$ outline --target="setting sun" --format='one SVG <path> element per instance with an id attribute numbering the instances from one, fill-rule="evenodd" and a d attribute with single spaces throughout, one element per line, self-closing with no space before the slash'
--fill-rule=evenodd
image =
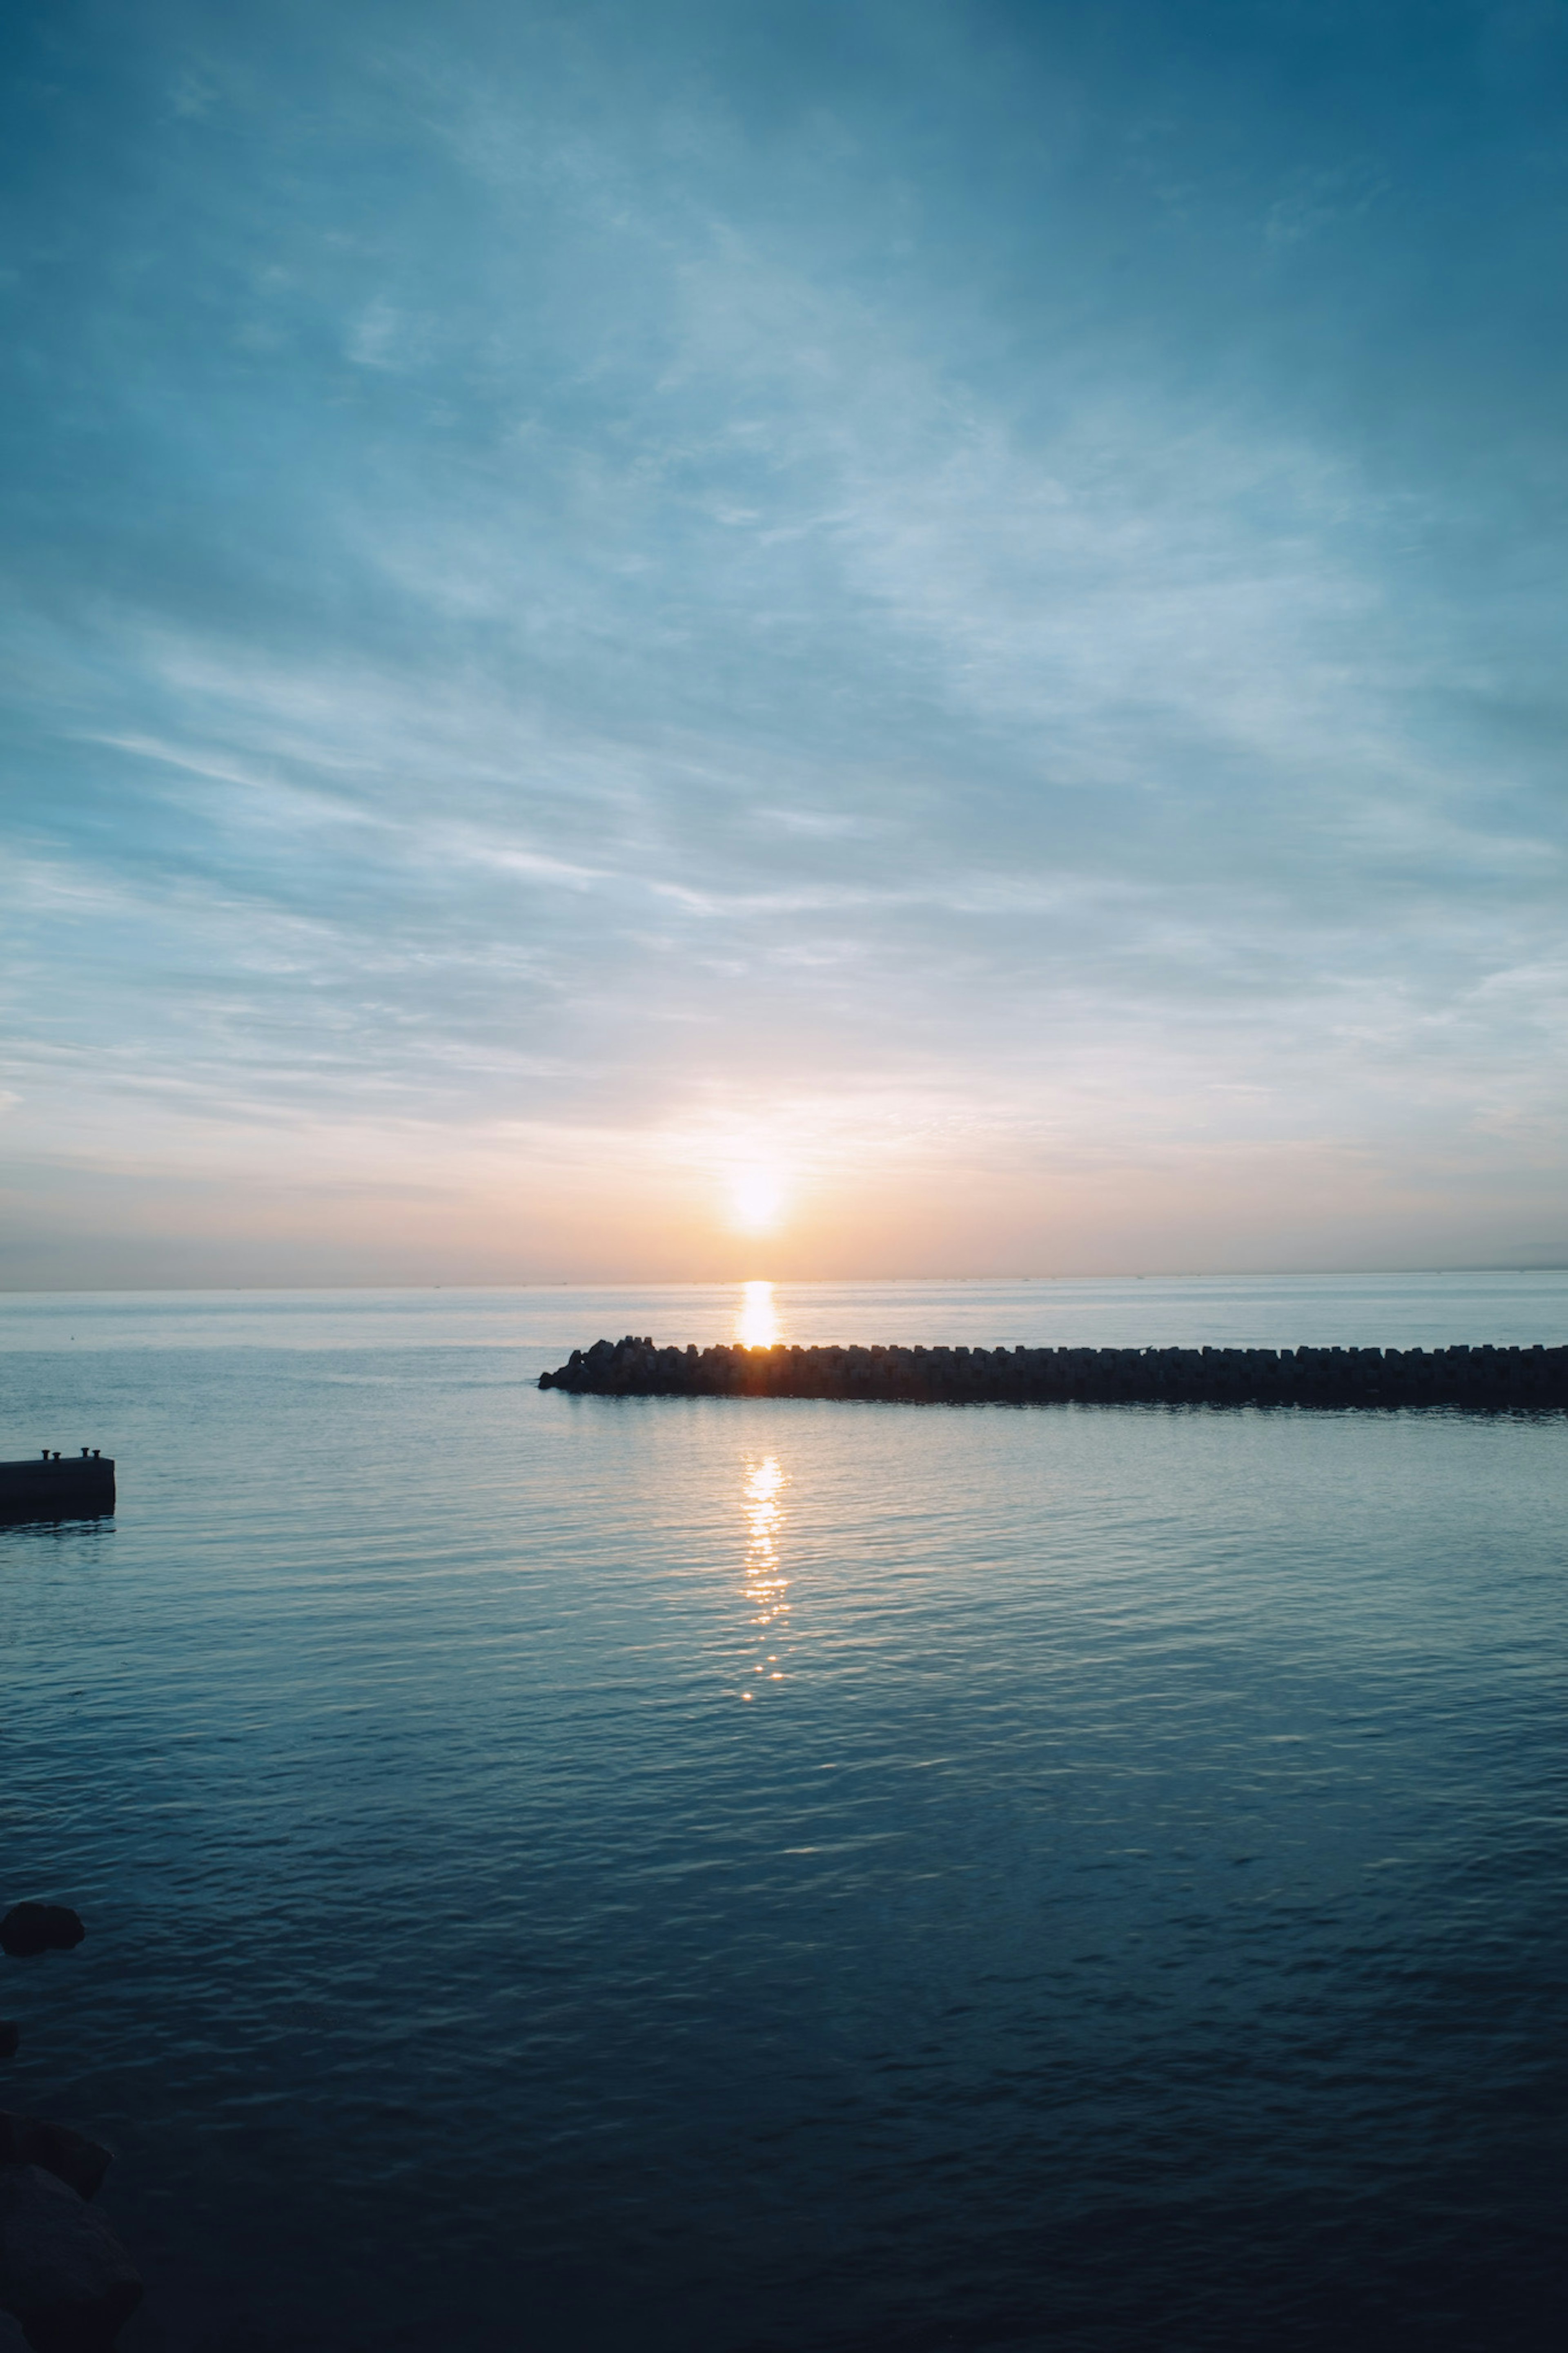
<path id="1" fill-rule="evenodd" d="M 749 1166 L 737 1171 L 731 1179 L 730 1215 L 732 1225 L 742 1232 L 759 1233 L 771 1230 L 780 1223 L 784 1208 L 784 1195 L 782 1181 L 774 1170 L 766 1166 Z"/>

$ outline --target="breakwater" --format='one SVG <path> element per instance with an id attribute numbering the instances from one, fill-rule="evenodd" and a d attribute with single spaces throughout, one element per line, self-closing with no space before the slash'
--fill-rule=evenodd
<path id="1" fill-rule="evenodd" d="M 802 1345 L 658 1347 L 647 1336 L 629 1335 L 574 1352 L 566 1365 L 540 1376 L 539 1388 L 577 1394 L 774 1397 L 947 1403 L 1115 1403 L 1293 1404 L 1342 1407 L 1458 1406 L 1498 1409 L 1568 1407 L 1568 1347 L 1454 1346 L 1441 1349 L 1313 1348 L 1129 1348 Z"/>
<path id="2" fill-rule="evenodd" d="M 38 1455 L 20 1461 L 0 1461 L 0 1525 L 23 1520 L 106 1516 L 115 1511 L 115 1462 L 99 1451 L 81 1447 L 75 1456 L 42 1449 Z"/>

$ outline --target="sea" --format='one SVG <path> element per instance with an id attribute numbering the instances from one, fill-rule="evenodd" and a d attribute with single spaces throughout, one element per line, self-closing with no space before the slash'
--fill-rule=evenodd
<path id="1" fill-rule="evenodd" d="M 1554 2348 L 1568 2340 L 1568 1420 L 1557 1413 L 1142 1405 L 961 1406 L 541 1394 L 537 1376 L 599 1336 L 1001 1345 L 1561 1343 L 1568 1335 L 1568 1273 L 1531 1271 L 1346 1278 L 19 1296 L 0 1300 L 0 1456 L 99 1446 L 119 1462 L 113 1520 L 0 1529 L 0 1899 L 69 1902 L 89 1925 L 77 1952 L 0 1962 L 0 2014 L 22 2026 L 0 2104 L 79 2125 L 116 2152 L 100 2203 L 148 2283 L 123 2353 L 1199 2353 L 1199 2348 Z"/>

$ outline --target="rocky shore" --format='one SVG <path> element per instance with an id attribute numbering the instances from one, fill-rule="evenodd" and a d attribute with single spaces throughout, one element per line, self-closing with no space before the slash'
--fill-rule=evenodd
<path id="1" fill-rule="evenodd" d="M 944 1403 L 1047 1403 L 1292 1404 L 1331 1407 L 1458 1406 L 1498 1409 L 1568 1407 L 1568 1347 L 1456 1346 L 1444 1349 L 1037 1348 L 746 1345 L 659 1347 L 644 1335 L 574 1350 L 567 1364 L 540 1376 L 539 1388 L 577 1394 L 777 1397 Z"/>
<path id="2" fill-rule="evenodd" d="M 25 2345 L 37 2353 L 105 2353 L 142 2297 L 142 2283 L 123 2245 L 90 2205 L 110 2162 L 110 2151 L 71 2126 L 0 2110 L 0 2351 Z M 46 1954 L 73 1950 L 87 1934 L 78 1913 L 64 1905 L 30 1902 L 14 1905 L 0 1921 L 0 1951 L 12 1959 L 32 1961 Z M 0 2058 L 16 2054 L 21 2030 L 12 2021 L 0 2021 Z"/>

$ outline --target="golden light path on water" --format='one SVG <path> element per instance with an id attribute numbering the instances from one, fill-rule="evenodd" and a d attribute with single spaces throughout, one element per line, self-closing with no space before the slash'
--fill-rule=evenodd
<path id="1" fill-rule="evenodd" d="M 736 1314 L 735 1339 L 748 1347 L 772 1347 L 779 1338 L 779 1320 L 774 1303 L 773 1283 L 767 1281 L 748 1281 L 742 1287 L 742 1300 Z"/>
<path id="2" fill-rule="evenodd" d="M 787 1579 L 781 1575 L 776 1539 L 783 1517 L 779 1497 L 786 1480 L 776 1455 L 745 1458 L 742 1504 L 746 1519 L 745 1588 L 758 1638 L 756 1657 L 747 1671 L 752 1686 L 742 1691 L 743 1700 L 753 1700 L 755 1683 L 784 1680 L 775 1648 L 787 1622 Z M 771 1281 L 753 1280 L 743 1282 L 733 1324 L 735 1340 L 747 1347 L 772 1347 L 779 1339 L 780 1324 Z"/>
<path id="3" fill-rule="evenodd" d="M 752 1686 L 742 1690 L 743 1700 L 753 1700 L 755 1683 L 784 1681 L 777 1648 L 788 1627 L 788 1579 L 782 1575 L 776 1541 L 783 1515 L 780 1495 L 786 1482 L 777 1456 L 747 1459 L 742 1499 L 747 1525 L 744 1570 L 746 1597 L 752 1609 L 752 1623 L 757 1630 L 757 1656 L 751 1671 Z"/>

